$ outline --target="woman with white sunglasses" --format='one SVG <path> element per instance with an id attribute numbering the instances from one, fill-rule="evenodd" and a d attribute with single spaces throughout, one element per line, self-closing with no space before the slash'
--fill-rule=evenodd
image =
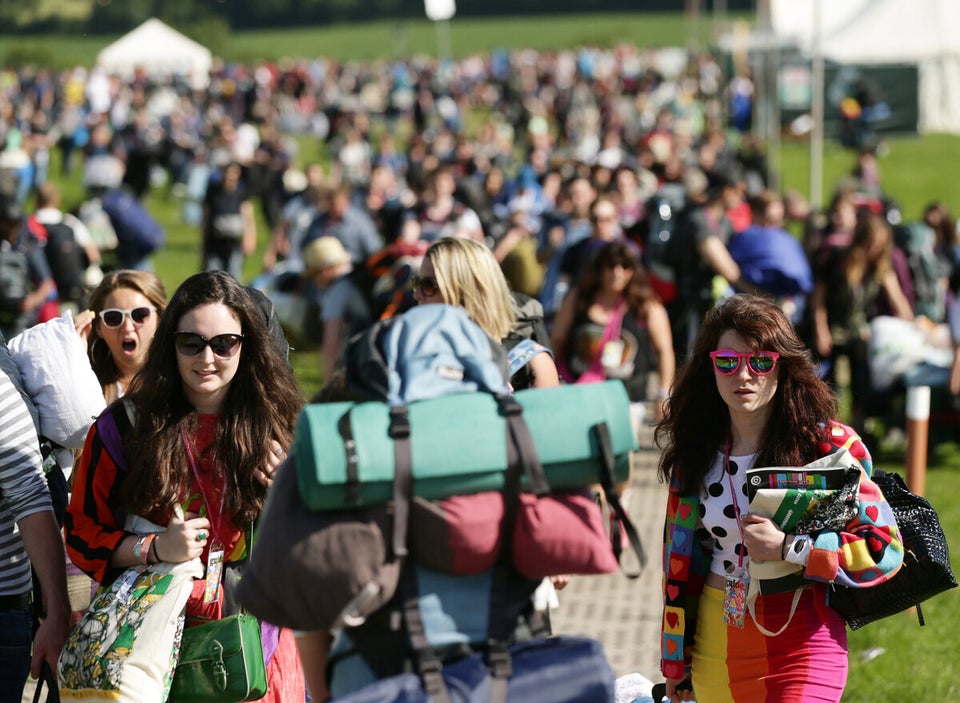
<path id="1" fill-rule="evenodd" d="M 831 583 L 866 588 L 888 580 L 902 565 L 903 549 L 892 511 L 873 481 L 871 455 L 852 429 L 836 421 L 837 402 L 829 386 L 816 375 L 811 355 L 780 308 L 771 299 L 739 294 L 709 312 L 700 327 L 690 355 L 677 378 L 655 437 L 661 449 L 660 477 L 669 483 L 663 563 L 665 568 L 661 667 L 671 702 L 695 700 L 701 703 L 782 703 L 839 702 L 847 675 L 847 634 L 844 619 L 827 604 Z M 856 514 L 839 530 L 810 528 L 809 534 L 784 533 L 770 518 L 750 513 L 745 472 L 754 467 L 798 467 L 845 448 L 860 465 Z M 762 593 L 749 605 L 751 562 L 791 562 L 803 577 L 782 592 Z"/>
<path id="2" fill-rule="evenodd" d="M 122 396 L 135 375 L 143 366 L 149 346 L 157 329 L 158 321 L 167 304 L 166 292 L 160 279 L 152 273 L 134 270 L 117 270 L 108 273 L 90 295 L 89 309 L 78 314 L 75 320 L 76 329 L 86 339 L 91 365 L 99 380 L 108 404 Z"/>

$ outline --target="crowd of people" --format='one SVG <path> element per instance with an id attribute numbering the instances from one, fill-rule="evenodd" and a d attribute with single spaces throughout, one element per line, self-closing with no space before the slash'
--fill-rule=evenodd
<path id="1" fill-rule="evenodd" d="M 65 529 L 72 574 L 102 582 L 131 564 L 209 558 L 212 547 L 229 563 L 245 558 L 244 528 L 257 517 L 303 401 L 285 355 L 241 278 L 245 259 L 263 247 L 263 275 L 253 283 L 271 297 L 289 335 L 321 344 L 324 379 L 333 378 L 351 336 L 418 303 L 456 305 L 511 352 L 511 382 L 514 389 L 619 379 L 628 390 L 635 423 L 657 422 L 666 449 L 661 467 L 675 503 L 699 500 L 699 485 L 724 468 L 712 456 L 725 450 L 729 465 L 811 460 L 822 448 L 809 428 L 834 421 L 844 358 L 851 391 L 852 431 L 867 437 L 877 391 L 871 378 L 871 322 L 892 316 L 930 333 L 946 330 L 951 357 L 922 382 L 960 392 L 960 242 L 948 204 L 931 203 L 920 222 L 904 222 L 891 194 L 883 192 L 874 155 L 866 149 L 823 213 L 813 212 L 798 194 L 771 191 L 761 148 L 748 133 L 728 129 L 728 93 L 715 60 L 695 55 L 674 75 L 659 70 L 654 53 L 623 45 L 609 50 L 499 52 L 453 62 L 422 59 L 358 64 L 325 60 L 217 68 L 206 91 L 198 92 L 176 77 L 160 81 L 141 71 L 128 83 L 94 70 L 5 72 L 0 92 L 0 329 L 8 337 L 71 308 L 108 402 L 122 398 L 136 417 L 131 455 L 122 459 L 142 481 L 130 482 L 93 429 L 78 463 Z M 164 187 L 181 200 L 185 222 L 199 230 L 198 270 L 169 299 L 156 275 L 124 267 L 109 271 L 115 241 L 81 205 L 65 214 L 49 178 L 50 153 L 57 149 L 64 177 L 80 177 L 91 201 L 121 187 L 142 202 Z M 839 659 L 844 650 L 814 588 L 804 594 L 791 637 L 812 652 Z M 303 677 L 289 631 L 278 631 L 270 672 L 274 700 L 303 700 Z M 705 512 L 759 555 L 798 541 L 754 522 L 742 526 L 710 503 Z M 705 692 L 729 684 L 717 641 L 703 637 L 694 685 Z M 146 543 L 117 520 L 120 506 L 132 507 L 166 527 Z M 324 141 L 330 163 L 303 163 L 293 134 Z M 35 652 L 48 660 L 65 612 L 53 606 Z M 721 541 L 704 575 L 710 597 L 735 544 Z M 84 285 L 67 287 L 63 252 L 51 245 L 60 224 L 71 231 L 70 273 Z M 46 508 L 35 480 L 12 516 L 20 521 Z M 669 658 L 664 672 L 675 700 L 687 670 Z M 192 498 L 184 518 L 169 514 L 169 504 L 186 485 Z M 712 444 L 692 453 L 688 435 L 716 426 Z M 803 411 L 776 401 L 793 389 L 813 398 Z M 831 686 L 830 680 L 793 677 L 787 683 L 799 689 Z M 18 422 L 2 442 L 32 442 Z M 748 395 L 733 386 L 743 372 L 758 382 Z M 19 482 L 22 468 L 0 468 L 0 479 Z M 19 587 L 22 575 L 2 572 L 0 584 Z M 729 369 L 708 360 L 718 349 L 728 353 Z M 60 580 L 48 557 L 40 581 Z M 187 616 L 203 615 L 203 599 L 196 593 Z M 30 557 L 50 550 L 24 539 Z M 714 621 L 720 600 L 700 603 Z M 257 233 L 256 202 L 269 232 Z M 773 362 L 756 367 L 756 347 Z M 526 321 L 543 333 L 517 332 Z M 770 426 L 791 441 L 772 441 Z M 715 399 L 700 391 L 717 385 Z"/>

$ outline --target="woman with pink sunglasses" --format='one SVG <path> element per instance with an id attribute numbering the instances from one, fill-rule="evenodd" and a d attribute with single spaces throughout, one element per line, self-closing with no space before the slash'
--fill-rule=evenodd
<path id="1" fill-rule="evenodd" d="M 845 620 L 827 604 L 830 583 L 864 588 L 887 580 L 901 567 L 903 549 L 891 510 L 870 478 L 873 466 L 869 452 L 850 428 L 836 421 L 837 402 L 829 386 L 817 377 L 811 355 L 780 308 L 769 299 L 739 294 L 709 312 L 699 330 L 690 357 L 679 374 L 655 436 L 662 453 L 659 473 L 671 485 L 666 514 L 661 667 L 671 701 L 778 703 L 839 702 L 847 677 L 847 644 Z M 840 529 L 791 534 L 781 531 L 770 518 L 750 513 L 745 472 L 757 466 L 797 467 L 846 448 L 859 464 L 858 506 L 870 505 Z M 792 562 L 802 576 L 788 591 L 759 594 L 751 607 L 748 600 L 751 561 Z"/>

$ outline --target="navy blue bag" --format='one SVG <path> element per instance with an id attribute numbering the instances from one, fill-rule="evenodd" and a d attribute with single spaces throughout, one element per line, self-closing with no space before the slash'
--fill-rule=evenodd
<path id="1" fill-rule="evenodd" d="M 102 198 L 102 207 L 109 217 L 118 239 L 117 253 L 121 266 L 132 266 L 164 245 L 165 231 L 161 224 L 155 220 L 135 196 L 126 189 L 119 188 L 108 191 Z"/>
<path id="2" fill-rule="evenodd" d="M 532 639 L 515 643 L 508 649 L 512 671 L 507 682 L 507 703 L 602 703 L 614 700 L 614 675 L 599 642 L 585 637 L 558 636 Z M 449 703 L 488 703 L 491 699 L 491 684 L 494 677 L 483 655 L 478 653 L 454 663 L 443 665 L 441 673 L 448 692 Z M 420 676 L 415 673 L 405 673 L 378 681 L 346 696 L 334 699 L 335 703 L 432 703 L 441 699 L 426 690 Z"/>

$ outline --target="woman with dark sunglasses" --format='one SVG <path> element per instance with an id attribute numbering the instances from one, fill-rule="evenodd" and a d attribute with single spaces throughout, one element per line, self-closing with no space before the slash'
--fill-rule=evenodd
<path id="1" fill-rule="evenodd" d="M 687 362 L 680 371 L 655 436 L 662 453 L 659 474 L 670 486 L 666 517 L 665 568 L 661 666 L 670 700 L 707 703 L 840 701 L 848 672 L 845 620 L 827 605 L 830 583 L 864 587 L 885 581 L 901 567 L 902 547 L 893 517 L 878 488 L 869 479 L 873 468 L 869 452 L 852 429 L 836 421 L 837 402 L 830 388 L 817 376 L 811 356 L 780 307 L 769 299 L 741 294 L 710 310 L 700 328 Z M 823 530 L 801 535 L 785 534 L 769 518 L 749 512 L 745 472 L 756 466 L 799 467 L 838 450 L 847 448 L 860 465 L 859 506 L 858 515 L 840 531 Z M 758 595 L 752 609 L 735 595 L 748 593 L 751 561 L 790 562 L 801 569 L 802 579 L 785 591 Z"/>
<path id="2" fill-rule="evenodd" d="M 187 606 L 187 626 L 226 615 L 235 599 L 229 589 L 247 555 L 250 528 L 261 512 L 268 487 L 292 440 L 295 422 L 304 402 L 290 366 L 267 327 L 267 320 L 250 292 L 229 274 L 221 271 L 195 274 L 177 289 L 158 325 L 145 364 L 122 399 L 107 408 L 123 440 L 118 443 L 102 432 L 99 419 L 90 430 L 75 473 L 76 489 L 72 495 L 65 527 L 68 552 L 73 562 L 104 587 L 130 566 L 163 562 L 179 563 L 199 558 L 205 566 L 205 577 L 196 581 Z M 264 625 L 262 631 L 269 687 L 265 701 L 303 701 L 305 695 L 304 678 L 291 632 Z M 157 525 L 158 533 L 135 534 L 123 516 L 139 516 Z M 131 324 L 125 312 L 123 324 Z"/>
<path id="3" fill-rule="evenodd" d="M 435 241 L 427 250 L 414 283 L 414 297 L 418 304 L 444 303 L 464 308 L 468 314 L 491 338 L 501 344 L 507 339 L 515 325 L 516 315 L 511 299 L 511 293 L 501 268 L 490 249 L 484 245 L 471 239 L 445 237 Z M 547 387 L 559 385 L 559 377 L 551 351 L 541 344 L 525 343 L 511 358 L 511 382 L 518 391 L 522 387 Z"/>
<path id="4" fill-rule="evenodd" d="M 88 310 L 79 313 L 75 319 L 77 330 L 86 339 L 91 365 L 99 380 L 108 404 L 122 396 L 145 361 L 148 348 L 156 330 L 159 319 L 166 307 L 166 292 L 160 279 L 152 273 L 133 270 L 118 270 L 107 273 L 90 295 Z"/>
<path id="5" fill-rule="evenodd" d="M 654 413 L 656 420 L 662 416 L 661 406 L 669 391 L 675 371 L 675 359 L 670 322 L 666 309 L 650 286 L 646 272 L 630 245 L 615 240 L 596 250 L 584 265 L 576 286 L 565 297 L 555 317 L 551 333 L 551 342 L 558 359 L 561 373 L 568 382 L 587 383 L 617 378 L 625 383 L 633 407 L 634 421 L 638 425 L 644 421 L 650 370 L 656 369 L 660 390 Z"/>

